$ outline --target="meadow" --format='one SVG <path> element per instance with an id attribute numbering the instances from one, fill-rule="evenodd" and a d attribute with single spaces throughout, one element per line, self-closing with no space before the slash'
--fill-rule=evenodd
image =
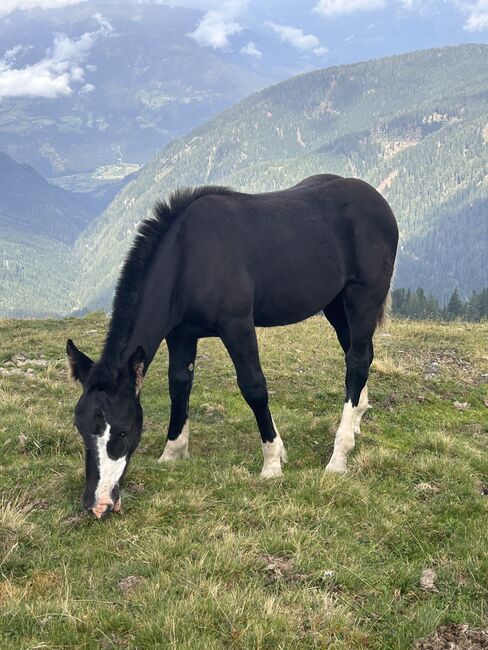
<path id="1" fill-rule="evenodd" d="M 393 321 L 387 333 L 376 335 L 376 355 L 369 381 L 371 409 L 366 415 L 346 476 L 324 474 L 342 408 L 344 363 L 332 329 L 318 317 L 293 327 L 259 331 L 262 362 L 267 377 L 273 415 L 290 455 L 282 478 L 265 481 L 258 477 L 262 462 L 257 426 L 238 391 L 233 368 L 220 340 L 200 341 L 191 403 L 190 459 L 166 467 L 158 464 L 168 423 L 167 352 L 163 344 L 147 375 L 141 398 L 146 416 L 142 442 L 132 461 L 122 493 L 122 513 L 102 522 L 82 511 L 80 500 L 84 479 L 83 446 L 71 418 L 81 388 L 66 381 L 65 341 L 69 335 L 85 353 L 97 358 L 108 321 L 103 314 L 93 314 L 80 320 L 0 320 L 0 644 L 1 650 L 47 648 L 302 649 L 408 649 L 443 625 L 487 629 L 488 559 L 486 540 L 488 517 L 488 324 Z"/>

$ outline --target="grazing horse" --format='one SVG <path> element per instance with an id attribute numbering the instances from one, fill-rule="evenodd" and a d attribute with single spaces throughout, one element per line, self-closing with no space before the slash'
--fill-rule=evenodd
<path id="1" fill-rule="evenodd" d="M 264 461 L 261 477 L 279 476 L 287 454 L 268 405 L 268 392 L 259 357 L 255 327 L 290 325 L 322 311 L 335 329 L 346 360 L 345 401 L 328 470 L 343 473 L 362 417 L 368 406 L 367 379 L 373 356 L 373 335 L 385 312 L 398 242 L 398 227 L 389 205 L 375 189 L 361 180 L 323 174 L 310 177 L 287 190 L 253 195 L 213 186 L 177 191 L 165 202 L 157 202 L 153 217 L 142 222 L 118 280 L 110 323 L 100 360 L 95 363 L 68 340 L 67 349 L 71 376 L 82 383 L 83 393 L 75 409 L 75 423 L 83 438 L 86 452 L 86 485 L 82 503 L 99 518 L 120 507 L 120 488 L 130 457 L 140 441 L 142 426 L 140 395 L 143 379 L 163 338 L 169 349 L 169 387 L 171 411 L 167 441 L 160 463 L 187 457 L 189 433 L 188 413 L 198 338 L 220 336 L 234 364 L 241 393 L 254 413 L 261 436 Z"/>

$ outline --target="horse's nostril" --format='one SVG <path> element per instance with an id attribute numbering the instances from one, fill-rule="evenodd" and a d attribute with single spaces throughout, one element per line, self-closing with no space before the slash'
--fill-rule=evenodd
<path id="1" fill-rule="evenodd" d="M 110 502 L 99 502 L 98 504 L 91 508 L 92 512 L 93 512 L 97 519 L 104 519 L 114 510 L 114 504 L 111 500 Z"/>

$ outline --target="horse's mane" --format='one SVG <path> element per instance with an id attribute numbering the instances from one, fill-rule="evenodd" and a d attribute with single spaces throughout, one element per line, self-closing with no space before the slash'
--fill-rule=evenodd
<path id="1" fill-rule="evenodd" d="M 218 186 L 202 186 L 195 188 L 186 188 L 178 189 L 172 193 L 166 201 L 157 201 L 153 209 L 153 216 L 144 220 L 139 224 L 136 236 L 123 265 L 116 287 L 112 307 L 112 314 L 102 357 L 105 362 L 109 364 L 118 360 L 117 355 L 127 343 L 132 332 L 145 279 L 165 236 L 172 226 L 185 211 L 192 202 L 201 197 L 212 194 L 227 194 L 231 192 L 229 188 Z"/>

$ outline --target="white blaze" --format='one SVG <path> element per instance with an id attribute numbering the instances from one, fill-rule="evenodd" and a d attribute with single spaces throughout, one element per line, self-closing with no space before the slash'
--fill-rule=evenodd
<path id="1" fill-rule="evenodd" d="M 127 463 L 127 457 L 124 456 L 116 460 L 111 459 L 108 455 L 107 451 L 107 447 L 110 437 L 110 431 L 111 427 L 108 423 L 103 434 L 97 438 L 99 481 L 95 493 L 95 506 L 102 505 L 113 505 L 111 495 L 112 490 L 115 485 L 120 479 Z"/>

